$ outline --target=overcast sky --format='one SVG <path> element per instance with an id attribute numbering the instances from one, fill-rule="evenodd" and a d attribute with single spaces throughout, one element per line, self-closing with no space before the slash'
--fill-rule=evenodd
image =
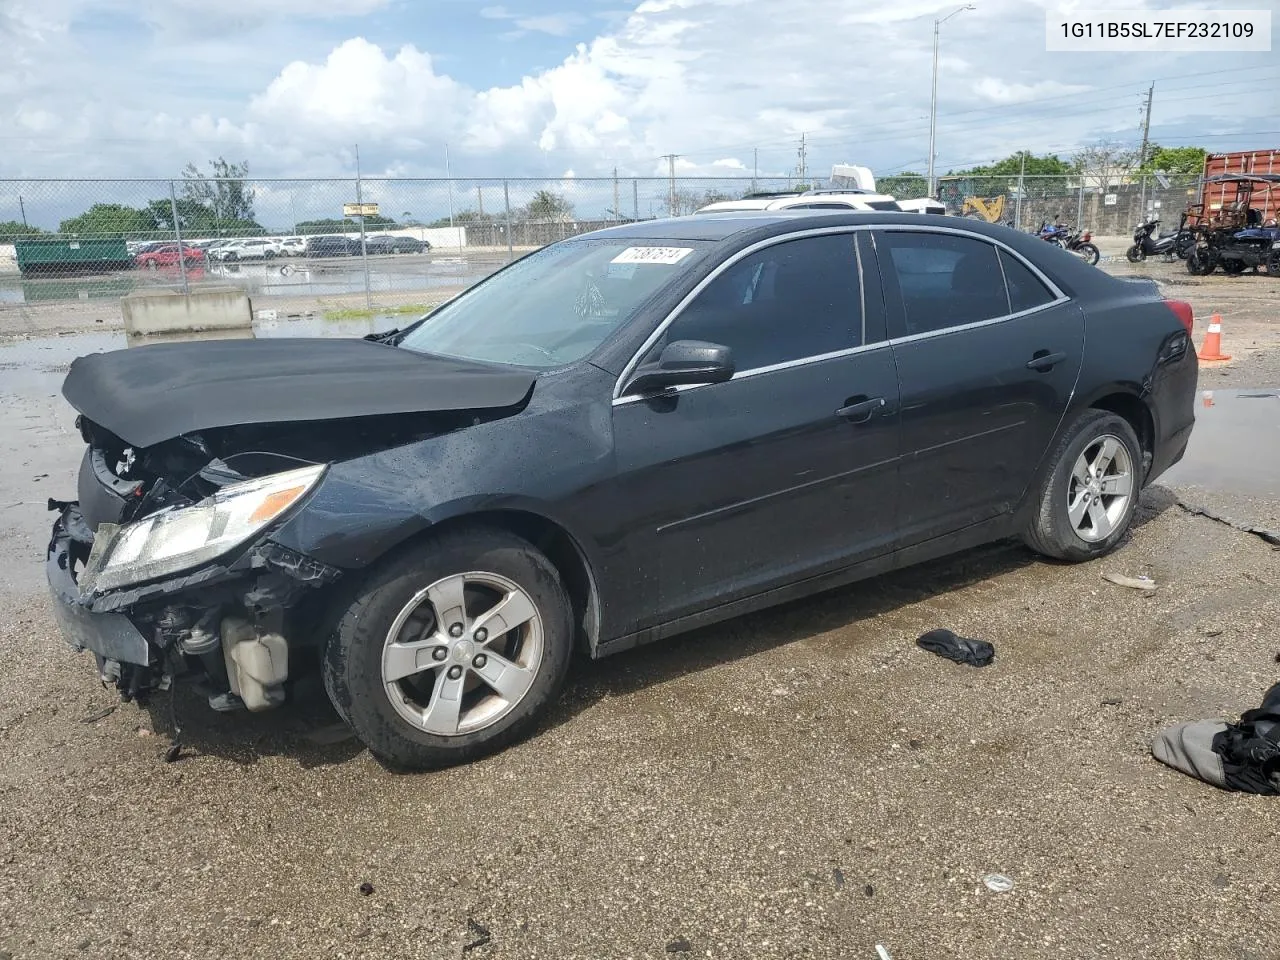
<path id="1" fill-rule="evenodd" d="M 696 174 L 750 174 L 756 147 L 761 175 L 794 169 L 800 135 L 809 139 L 809 168 L 825 174 L 833 162 L 865 163 L 882 173 L 926 167 L 932 21 L 957 5 L 926 0 L 507 0 L 499 5 L 482 0 L 0 0 L 0 178 L 173 176 L 188 160 L 245 159 L 260 177 L 350 175 L 357 141 L 366 175 L 442 175 L 447 142 L 455 176 L 565 176 L 666 174 L 665 153 L 679 153 L 678 171 Z M 978 10 L 957 15 L 942 27 L 938 153 L 940 171 L 998 158 L 1017 149 L 1063 152 L 1100 139 L 1137 143 L 1145 87 L 1155 81 L 1152 139 L 1171 145 L 1195 143 L 1219 150 L 1280 145 L 1280 54 L 1046 54 L 1043 0 L 975 0 Z"/>

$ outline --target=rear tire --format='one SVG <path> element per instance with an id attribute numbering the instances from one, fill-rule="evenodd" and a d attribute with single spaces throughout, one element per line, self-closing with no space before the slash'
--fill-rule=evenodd
<path id="1" fill-rule="evenodd" d="M 1126 250 L 1126 257 L 1129 262 L 1134 263 L 1139 263 L 1144 261 L 1146 257 L 1145 249 L 1140 244 L 1135 244 Z"/>
<path id="2" fill-rule="evenodd" d="M 335 708 L 376 756 L 405 769 L 429 769 L 470 761 L 499 750 L 529 732 L 563 687 L 573 649 L 572 609 L 556 568 L 527 541 L 498 530 L 476 527 L 437 536 L 379 566 L 359 588 L 323 652 L 324 683 Z M 481 625 L 501 606 L 517 624 L 488 637 Z"/>
<path id="3" fill-rule="evenodd" d="M 1270 252 L 1267 262 L 1267 272 L 1269 276 L 1276 279 L 1280 279 L 1280 250 Z"/>
<path id="4" fill-rule="evenodd" d="M 1124 418 L 1104 410 L 1089 409 L 1071 425 L 1050 456 L 1031 521 L 1022 538 L 1034 551 L 1053 559 L 1074 562 L 1091 560 L 1112 551 L 1127 534 L 1142 489 L 1144 465 L 1142 448 L 1133 427 Z M 1104 455 L 1113 450 L 1106 467 L 1095 473 L 1092 465 L 1100 465 L 1099 455 Z"/>
<path id="5" fill-rule="evenodd" d="M 1100 252 L 1096 246 L 1091 243 L 1081 243 L 1076 247 L 1074 252 L 1083 260 L 1091 265 L 1097 265 L 1100 258 Z"/>

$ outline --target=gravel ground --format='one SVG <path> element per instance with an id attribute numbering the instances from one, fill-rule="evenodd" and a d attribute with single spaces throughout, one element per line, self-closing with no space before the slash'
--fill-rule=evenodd
<path id="1" fill-rule="evenodd" d="M 1280 838 L 1278 800 L 1223 793 L 1160 766 L 1148 753 L 1152 734 L 1168 721 L 1232 716 L 1256 704 L 1280 671 L 1280 554 L 1258 538 L 1179 509 L 1177 495 L 1259 524 L 1280 518 L 1280 498 L 1151 487 L 1131 541 L 1110 558 L 1078 567 L 1042 563 L 1021 547 L 1003 543 L 576 668 L 565 696 L 536 736 L 496 757 L 459 769 L 410 777 L 385 770 L 347 736 L 314 687 L 275 715 L 216 716 L 188 694 L 175 701 L 187 747 L 177 764 L 161 762 L 171 724 L 168 696 L 142 711 L 97 686 L 89 657 L 70 654 L 56 634 L 40 584 L 44 497 L 69 491 L 78 446 L 56 392 L 59 363 L 0 366 L 0 540 L 16 559 L 0 570 L 0 593 L 11 611 L 0 623 L 0 958 L 358 958 L 613 957 L 874 958 L 878 942 L 896 959 L 1037 957 L 1274 959 L 1280 939 L 1280 865 L 1268 853 Z M 1280 386 L 1265 277 L 1187 287 L 1199 313 L 1220 309 L 1235 362 L 1212 376 L 1245 387 Z M 915 648 L 914 637 L 940 625 L 996 644 L 996 663 L 982 670 L 955 665 Z M 1101 580 L 1103 572 L 1153 576 L 1160 588 L 1151 597 Z M 1013 890 L 994 894 L 981 881 L 990 872 L 1013 878 Z"/>
<path id="2" fill-rule="evenodd" d="M 1163 768 L 1148 756 L 1151 734 L 1166 721 L 1232 715 L 1255 704 L 1277 673 L 1280 555 L 1257 538 L 1182 512 L 1159 487 L 1150 490 L 1134 540 L 1108 560 L 1073 568 L 1040 563 L 1020 547 L 999 545 L 577 669 L 565 698 L 535 739 L 473 766 L 416 777 L 387 772 L 341 733 L 317 694 L 274 716 L 217 716 L 180 697 L 189 753 L 172 766 L 161 762 L 169 721 L 165 697 L 146 713 L 97 690 L 88 661 L 63 650 L 40 596 L 16 604 L 0 629 L 0 803 L 0 950 L 17 957 L 656 957 L 681 948 L 712 957 L 871 957 L 880 942 L 896 957 L 1274 957 L 1280 920 L 1258 906 L 1280 898 L 1280 866 L 1263 852 L 1280 839 L 1280 808 L 1273 799 L 1224 794 Z M 955 665 L 914 648 L 914 636 L 939 625 L 994 642 L 998 658 L 983 671 Z M 1101 581 L 1100 573 L 1150 574 L 1161 586 L 1152 598 Z M 1015 880 L 1011 893 L 989 893 L 980 878 L 996 871 Z"/>

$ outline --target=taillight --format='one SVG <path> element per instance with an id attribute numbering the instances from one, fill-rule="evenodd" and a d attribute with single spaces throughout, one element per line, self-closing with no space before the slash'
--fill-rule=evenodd
<path id="1" fill-rule="evenodd" d="M 1164 302 L 1177 317 L 1187 331 L 1188 335 L 1192 335 L 1194 320 L 1194 313 L 1191 304 L 1183 300 L 1166 299 Z"/>

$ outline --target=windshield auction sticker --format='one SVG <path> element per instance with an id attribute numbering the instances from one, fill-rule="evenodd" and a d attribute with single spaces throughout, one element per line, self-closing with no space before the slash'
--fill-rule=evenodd
<path id="1" fill-rule="evenodd" d="M 641 264 L 655 264 L 672 265 L 679 262 L 688 255 L 693 252 L 692 248 L 643 246 L 641 247 L 630 247 L 624 250 L 609 262 L 616 264 L 628 263 Z"/>
<path id="2" fill-rule="evenodd" d="M 1046 10 L 1046 50 L 1052 52 L 1100 51 L 1107 52 L 1268 52 L 1272 50 L 1272 10 L 1084 10 L 1056 11 Z"/>

